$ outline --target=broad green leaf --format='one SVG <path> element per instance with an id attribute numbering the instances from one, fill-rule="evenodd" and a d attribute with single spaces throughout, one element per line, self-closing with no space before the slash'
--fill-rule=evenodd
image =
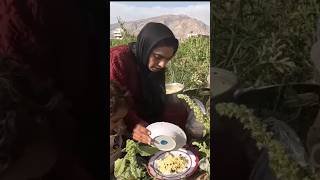
<path id="1" fill-rule="evenodd" d="M 120 177 L 121 175 L 125 170 L 126 164 L 126 160 L 122 158 L 123 159 L 118 159 L 115 161 L 114 172 L 115 177 Z"/>
<path id="2" fill-rule="evenodd" d="M 159 149 L 156 148 L 148 145 L 142 145 L 138 146 L 138 153 L 142 156 L 150 156 L 160 151 L 159 150 Z"/>

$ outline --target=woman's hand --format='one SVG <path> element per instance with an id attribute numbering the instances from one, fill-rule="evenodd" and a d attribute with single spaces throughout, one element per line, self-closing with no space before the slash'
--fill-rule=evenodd
<path id="1" fill-rule="evenodd" d="M 149 144 L 150 146 L 151 142 L 151 139 L 149 135 L 152 133 L 147 129 L 145 128 L 146 124 L 137 124 L 133 131 L 133 139 L 137 141 L 145 144 Z"/>

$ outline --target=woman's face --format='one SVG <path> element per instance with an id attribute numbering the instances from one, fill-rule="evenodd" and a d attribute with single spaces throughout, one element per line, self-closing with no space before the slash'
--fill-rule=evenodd
<path id="1" fill-rule="evenodd" d="M 151 53 L 149 59 L 148 67 L 150 71 L 155 72 L 161 71 L 162 70 L 166 67 L 167 63 L 171 60 L 174 54 L 174 50 L 172 47 L 168 47 L 163 46 L 159 47 L 156 47 Z"/>

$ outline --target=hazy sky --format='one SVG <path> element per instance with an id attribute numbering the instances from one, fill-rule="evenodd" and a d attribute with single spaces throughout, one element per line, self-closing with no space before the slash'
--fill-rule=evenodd
<path id="1" fill-rule="evenodd" d="M 153 1 L 148 2 L 144 1 L 142 2 L 134 1 L 136 2 L 118 1 L 110 1 L 110 23 L 112 24 L 117 22 L 117 17 L 119 16 L 125 21 L 131 21 L 141 19 L 158 16 L 166 14 L 182 14 L 187 15 L 193 18 L 200 20 L 206 24 L 210 26 L 210 1 L 196 1 L 192 2 L 188 1 L 184 2 L 183 1 L 169 2 Z"/>

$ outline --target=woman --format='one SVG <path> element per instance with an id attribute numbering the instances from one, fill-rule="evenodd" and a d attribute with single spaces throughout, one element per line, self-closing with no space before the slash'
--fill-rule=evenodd
<path id="1" fill-rule="evenodd" d="M 133 131 L 133 139 L 143 143 L 150 144 L 152 139 L 149 136 L 150 132 L 145 128 L 148 124 L 159 121 L 167 121 L 178 125 L 184 130 L 188 113 L 184 105 L 171 103 L 166 100 L 165 91 L 165 69 L 167 64 L 174 56 L 178 48 L 178 41 L 170 29 L 166 26 L 160 23 L 151 22 L 145 25 L 142 29 L 137 38 L 137 42 L 129 43 L 129 44 L 116 47 L 110 49 L 110 80 L 115 80 L 127 88 L 131 95 L 133 100 L 132 105 L 125 119 L 129 132 Z"/>

